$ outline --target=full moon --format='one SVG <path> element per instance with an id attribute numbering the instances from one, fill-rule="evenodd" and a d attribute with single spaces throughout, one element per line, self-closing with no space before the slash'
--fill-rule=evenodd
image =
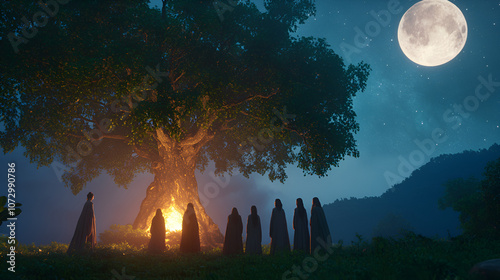
<path id="1" fill-rule="evenodd" d="M 437 66 L 448 62 L 458 55 L 463 48 L 467 38 L 467 23 L 464 16 L 458 7 L 446 0 L 424 0 L 415 4 L 403 15 L 398 28 L 398 41 L 403 52 L 409 59 L 418 64 L 425 66 Z"/>

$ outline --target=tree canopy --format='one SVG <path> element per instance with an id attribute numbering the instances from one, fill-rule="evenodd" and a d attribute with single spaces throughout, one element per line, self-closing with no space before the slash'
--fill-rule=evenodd
<path id="1" fill-rule="evenodd" d="M 479 180 L 473 177 L 467 179 L 459 178 L 445 182 L 445 194 L 439 201 L 439 205 L 442 210 L 449 207 L 460 213 L 460 218 L 461 226 L 465 234 L 470 236 L 491 237 L 499 238 L 500 230 L 500 158 L 490 162 L 486 165 L 483 179 Z"/>
<path id="2" fill-rule="evenodd" d="M 307 0 L 264 0 L 265 11 L 261 12 L 251 1 L 241 1 L 230 11 L 225 11 L 222 22 L 212 1 L 173 0 L 164 2 L 164 11 L 150 8 L 145 0 L 126 0 L 48 1 L 46 6 L 26 0 L 0 2 L 0 49 L 2 54 L 0 66 L 0 109 L 1 119 L 0 144 L 5 154 L 20 145 L 26 148 L 25 156 L 42 167 L 59 162 L 72 168 L 62 177 L 75 194 L 87 183 L 104 171 L 111 175 L 118 185 L 127 186 L 138 172 L 151 171 L 166 161 L 171 151 L 178 151 L 184 163 L 202 170 L 213 160 L 218 174 L 236 169 L 246 176 L 254 172 L 268 175 L 270 179 L 284 181 L 287 177 L 285 167 L 294 163 L 306 173 L 324 176 L 346 156 L 358 157 L 354 135 L 359 129 L 352 103 L 353 97 L 365 88 L 369 70 L 368 64 L 346 65 L 324 39 L 296 36 L 294 31 L 316 11 L 314 3 Z"/>

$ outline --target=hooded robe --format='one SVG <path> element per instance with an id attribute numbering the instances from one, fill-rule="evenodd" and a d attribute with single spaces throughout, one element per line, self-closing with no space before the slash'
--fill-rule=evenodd
<path id="1" fill-rule="evenodd" d="M 154 253 L 160 253 L 164 251 L 165 249 L 165 221 L 163 216 L 161 210 L 157 210 L 156 214 L 152 220 L 150 231 L 151 235 L 151 238 L 148 247 L 149 252 Z"/>
<path id="2" fill-rule="evenodd" d="M 285 213 L 281 206 L 281 202 L 279 207 L 278 205 L 273 209 L 271 218 L 270 227 L 270 235 L 271 239 L 270 254 L 273 255 L 278 251 L 290 251 L 290 245 L 288 233 Z"/>
<path id="3" fill-rule="evenodd" d="M 303 206 L 302 201 L 299 201 L 297 207 L 294 211 L 293 223 L 294 233 L 294 242 L 293 251 L 301 250 L 309 254 L 310 248 L 309 249 L 310 244 L 309 227 L 307 214 L 305 209 Z"/>
<path id="4" fill-rule="evenodd" d="M 246 231 L 247 229 L 246 248 L 246 253 L 251 254 L 262 254 L 262 249 L 261 245 L 262 239 L 262 234 L 260 218 L 256 213 L 248 216 L 247 221 L 247 226 Z"/>
<path id="5" fill-rule="evenodd" d="M 200 245 L 199 228 L 195 212 L 192 203 L 190 207 L 189 204 L 183 216 L 182 228 L 182 232 L 180 246 L 180 251 L 184 253 L 194 253 L 200 251 Z"/>
<path id="6" fill-rule="evenodd" d="M 223 250 L 223 254 L 225 255 L 238 254 L 243 253 L 243 247 L 242 236 L 243 226 L 241 217 L 237 212 L 236 208 L 233 208 L 232 214 L 228 216 L 228 221 L 224 241 Z"/>
<path id="7" fill-rule="evenodd" d="M 69 254 L 82 252 L 87 242 L 90 243 L 91 250 L 93 250 L 96 244 L 96 227 L 95 222 L 94 209 L 92 201 L 87 200 L 84 206 L 80 216 L 72 239 L 67 252 Z"/>
<path id="8" fill-rule="evenodd" d="M 313 200 L 313 206 L 311 210 L 311 218 L 310 222 L 311 230 L 311 254 L 313 254 L 316 247 L 325 247 L 320 244 L 331 244 L 331 237 L 325 214 L 318 199 L 317 201 Z"/>

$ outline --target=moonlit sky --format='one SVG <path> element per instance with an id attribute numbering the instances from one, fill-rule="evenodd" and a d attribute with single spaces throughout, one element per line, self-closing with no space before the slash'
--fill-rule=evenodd
<path id="1" fill-rule="evenodd" d="M 209 167 L 204 174 L 197 174 L 198 184 L 201 193 L 215 182 L 220 187 L 216 196 L 208 200 L 206 210 L 224 234 L 227 219 L 232 207 L 237 207 L 245 223 L 251 205 L 256 205 L 263 224 L 263 243 L 269 243 L 268 231 L 270 215 L 275 198 L 280 198 L 286 212 L 289 230 L 292 238 L 292 218 L 296 197 L 302 197 L 309 214 L 313 196 L 318 196 L 323 204 L 331 203 L 340 198 L 372 196 L 380 195 L 405 176 L 398 175 L 398 167 L 402 159 L 410 160 L 409 155 L 419 154 L 415 141 L 430 139 L 433 131 L 439 129 L 445 132 L 447 140 L 434 147 L 434 151 L 427 156 L 413 159 L 416 168 L 438 155 L 487 148 L 494 143 L 500 143 L 500 85 L 491 89 L 496 90 L 473 111 L 464 110 L 467 118 L 454 119 L 451 113 L 447 122 L 442 115 L 468 100 L 472 100 L 480 76 L 487 80 L 490 75 L 495 82 L 500 80 L 500 0 L 479 1 L 469 0 L 452 1 L 463 13 L 467 21 L 469 31 L 467 41 L 463 50 L 456 58 L 446 64 L 431 68 L 417 65 L 404 56 L 397 42 L 397 30 L 399 22 L 405 11 L 418 1 L 398 1 L 380 0 L 363 1 L 317 0 L 317 14 L 300 27 L 296 35 L 305 36 L 324 37 L 331 45 L 332 49 L 349 63 L 367 62 L 372 68 L 366 91 L 358 94 L 354 101 L 354 109 L 361 129 L 356 136 L 360 158 L 347 158 L 324 178 L 305 176 L 295 167 L 288 168 L 288 178 L 285 184 L 270 182 L 266 176 L 254 175 L 247 179 L 240 175 L 215 180 L 208 174 L 215 169 Z M 48 244 L 52 241 L 69 243 L 88 192 L 92 191 L 95 195 L 94 203 L 98 233 L 108 229 L 111 224 L 123 224 L 132 223 L 139 210 L 146 188 L 153 179 L 152 174 L 139 175 L 128 189 L 118 188 L 109 176 L 103 175 L 90 183 L 82 192 L 75 196 L 58 180 L 51 167 L 38 168 L 22 156 L 24 148 L 18 148 L 13 153 L 1 156 L 0 160 L 6 174 L 7 162 L 15 162 L 17 167 L 16 201 L 23 203 L 23 212 L 18 218 L 17 236 L 22 243 Z M 379 32 L 372 32 L 373 36 L 368 36 L 368 45 L 351 53 L 343 51 L 346 45 L 355 46 L 355 36 L 374 20 L 371 11 L 387 10 L 389 2 L 395 2 L 401 11 L 392 15 L 388 25 L 380 27 Z M 394 174 L 393 181 L 388 183 L 384 175 L 388 172 Z M 5 195 L 7 187 L 4 183 L 0 194 Z M 332 229 L 335 241 L 335 225 L 329 225 Z M 161 0 L 153 0 L 152 5 L 159 4 Z M 7 228 L 3 225 L 0 232 L 5 233 Z M 263 1 L 255 1 L 260 8 Z M 486 94 L 487 90 L 484 86 L 481 93 Z"/>

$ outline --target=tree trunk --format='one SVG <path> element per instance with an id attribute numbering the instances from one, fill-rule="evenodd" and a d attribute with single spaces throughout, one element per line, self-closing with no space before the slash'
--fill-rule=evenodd
<path id="1" fill-rule="evenodd" d="M 174 207 L 177 212 L 177 217 L 182 217 L 188 203 L 193 203 L 198 221 L 200 233 L 200 239 L 202 246 L 207 246 L 211 247 L 223 244 L 223 237 L 218 227 L 206 213 L 204 208 L 199 199 L 198 190 L 195 174 L 195 168 L 193 163 L 186 164 L 185 150 L 184 153 L 178 151 L 166 154 L 160 152 L 160 156 L 164 155 L 161 163 L 156 163 L 153 172 L 155 176 L 154 180 L 147 189 L 146 196 L 141 205 L 140 210 L 134 222 L 134 228 L 148 230 L 157 208 L 161 208 L 166 221 L 167 232 L 169 229 L 169 211 Z M 194 154 L 187 158 L 193 159 Z M 179 224 L 178 218 L 175 223 Z M 181 225 L 183 220 L 180 220 Z"/>

